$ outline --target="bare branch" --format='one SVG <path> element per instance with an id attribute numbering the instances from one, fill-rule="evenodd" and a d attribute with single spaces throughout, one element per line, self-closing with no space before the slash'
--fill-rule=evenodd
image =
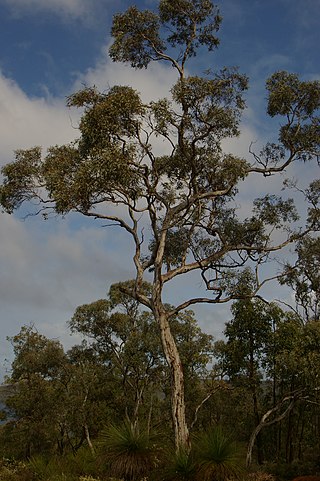
<path id="1" fill-rule="evenodd" d="M 226 389 L 226 386 L 219 385 L 218 387 L 209 392 L 207 396 L 198 404 L 195 410 L 194 416 L 193 420 L 190 425 L 190 431 L 192 430 L 196 423 L 198 419 L 198 413 L 199 411 L 203 406 L 214 394 L 223 389 Z"/>
<path id="2" fill-rule="evenodd" d="M 283 398 L 277 405 L 266 412 L 262 417 L 258 425 L 254 430 L 250 438 L 247 450 L 246 463 L 247 467 L 251 466 L 252 456 L 252 452 L 255 441 L 257 436 L 262 429 L 263 428 L 279 422 L 286 417 L 286 416 L 292 409 L 296 401 L 301 394 L 300 390 L 292 394 Z M 285 410 L 285 411 L 271 421 L 266 421 L 269 417 L 283 407 L 289 400 L 290 402 Z"/>

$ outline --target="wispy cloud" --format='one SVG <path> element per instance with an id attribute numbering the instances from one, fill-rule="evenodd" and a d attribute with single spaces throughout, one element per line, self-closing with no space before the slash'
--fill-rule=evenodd
<path id="1" fill-rule="evenodd" d="M 301 28 L 309 30 L 315 26 L 320 26 L 320 4 L 318 0 L 296 0 L 294 3 L 290 0 L 282 0 L 288 9 L 288 13 L 291 19 L 296 25 L 301 27 Z"/>
<path id="2" fill-rule="evenodd" d="M 94 67 L 79 75 L 74 88 L 80 88 L 84 85 L 95 85 L 102 91 L 113 85 L 130 85 L 142 94 L 143 101 L 147 102 L 167 96 L 171 87 L 177 81 L 178 76 L 174 68 L 169 64 L 160 64 L 155 62 L 150 64 L 147 69 L 137 70 L 132 69 L 129 65 L 114 62 L 108 57 L 109 44 L 101 48 L 101 54 Z"/>
<path id="3" fill-rule="evenodd" d="M 39 14 L 39 12 L 48 12 L 56 15 L 66 20 L 74 19 L 77 20 L 91 21 L 94 15 L 95 6 L 99 4 L 99 0 L 0 0 L 3 3 L 9 7 L 13 15 L 22 16 L 26 14 L 31 15 Z"/>
<path id="4" fill-rule="evenodd" d="M 1 378 L 1 359 L 11 357 L 10 347 L 4 337 L 15 335 L 23 324 L 33 322 L 39 330 L 49 337 L 59 337 L 67 347 L 70 343 L 65 325 L 78 305 L 104 297 L 111 283 L 132 277 L 131 244 L 126 235 L 116 228 L 100 228 L 96 225 L 79 223 L 73 216 L 64 220 L 54 219 L 46 223 L 39 218 L 32 218 L 22 222 L 19 217 L 3 214 L 1 218 L 0 233 L 1 250 L 0 255 L 0 314 L 2 338 L 0 342 L 0 374 Z M 0 73 L 0 166 L 13 160 L 13 150 L 41 145 L 45 148 L 51 145 L 68 143 L 78 136 L 77 125 L 77 112 L 68 110 L 65 106 L 65 98 L 54 98 L 48 95 L 41 98 L 28 96 L 17 83 Z M 171 68 L 154 66 L 150 71 L 130 72 L 128 68 L 114 64 L 105 56 L 91 69 L 80 75 L 73 89 L 80 88 L 84 82 L 88 85 L 95 84 L 103 90 L 114 84 L 131 84 L 144 94 L 145 101 L 166 95 L 170 85 L 174 82 L 175 76 Z"/>
<path id="5" fill-rule="evenodd" d="M 71 140 L 76 137 L 77 133 L 72 124 L 70 113 L 66 108 L 64 99 L 44 98 L 31 98 L 27 96 L 17 84 L 0 73 L 0 130 L 1 134 L 0 153 L 0 164 L 8 162 L 13 155 L 13 149 L 28 148 L 37 145 L 42 145 L 45 147 L 58 143 L 64 143 Z"/>

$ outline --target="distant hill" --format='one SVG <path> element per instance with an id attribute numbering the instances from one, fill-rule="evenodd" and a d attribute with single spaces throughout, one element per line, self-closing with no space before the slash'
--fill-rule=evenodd
<path id="1" fill-rule="evenodd" d="M 5 403 L 5 402 L 8 398 L 9 397 L 14 394 L 16 389 L 15 385 L 11 384 L 3 384 L 1 385 L 0 386 L 0 404 Z"/>
<path id="2" fill-rule="evenodd" d="M 6 400 L 12 395 L 14 394 L 16 390 L 16 386 L 12 384 L 3 384 L 1 385 L 0 386 L 0 411 L 5 414 L 4 418 L 0 417 L 0 425 L 2 425 L 14 418 L 13 417 L 12 414 L 8 408 L 6 404 Z"/>

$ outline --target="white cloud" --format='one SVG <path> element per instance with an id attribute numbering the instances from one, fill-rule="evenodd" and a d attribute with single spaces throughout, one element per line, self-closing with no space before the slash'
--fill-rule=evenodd
<path id="1" fill-rule="evenodd" d="M 147 102 L 167 96 L 172 85 L 176 82 L 178 78 L 176 70 L 168 64 L 150 63 L 148 69 L 135 70 L 128 65 L 112 62 L 107 53 L 109 46 L 103 49 L 100 59 L 95 67 L 80 75 L 75 85 L 75 88 L 82 88 L 83 84 L 88 85 L 95 85 L 102 91 L 114 85 L 129 85 L 141 93 L 143 101 Z"/>
<path id="2" fill-rule="evenodd" d="M 77 306 L 104 297 L 111 283 L 132 277 L 130 249 L 126 238 L 119 229 L 102 229 L 90 224 L 86 227 L 74 229 L 68 220 L 62 221 L 52 219 L 46 223 L 39 218 L 32 218 L 24 222 L 12 216 L 1 214 L 0 241 L 1 246 L 0 259 L 0 317 L 1 327 L 0 354 L 0 378 L 1 376 L 1 363 L 4 358 L 12 355 L 8 344 L 5 340 L 7 336 L 15 335 L 23 324 L 33 323 L 39 331 L 51 338 L 59 338 L 67 348 L 78 339 L 70 340 L 66 323 L 73 314 Z"/>
<path id="3" fill-rule="evenodd" d="M 3 372 L 1 365 L 5 357 L 12 356 L 6 337 L 16 334 L 23 324 L 33 322 L 39 330 L 50 337 L 60 338 L 64 344 L 70 346 L 70 341 L 65 324 L 79 304 L 93 301 L 105 295 L 109 285 L 114 282 L 132 277 L 130 256 L 131 250 L 126 237 L 119 229 L 102 229 L 90 223 L 80 225 L 74 215 L 64 220 L 55 219 L 45 222 L 40 218 L 29 218 L 25 222 L 14 216 L 2 214 L 0 218 L 0 319 L 2 336 L 0 342 L 0 377 Z M 51 145 L 67 143 L 77 137 L 78 132 L 74 127 L 77 123 L 76 112 L 70 112 L 65 106 L 65 99 L 49 98 L 29 98 L 16 83 L 0 74 L 0 165 L 13 161 L 13 150 L 20 148 L 28 148 L 34 145 L 41 145 L 45 148 Z"/>
<path id="4" fill-rule="evenodd" d="M 83 19 L 87 20 L 91 17 L 95 0 L 1 0 L 9 6 L 13 14 L 19 17 L 20 16 L 26 14 L 34 15 L 40 12 L 46 12 L 53 13 L 63 18 Z"/>
<path id="5" fill-rule="evenodd" d="M 1 219 L 2 223 L 0 234 L 1 251 L 0 262 L 2 275 L 0 281 L 1 303 L 2 307 L 14 304 L 23 307 L 44 309 L 45 308 L 63 311 L 73 309 L 82 302 L 89 302 L 98 291 L 105 294 L 108 283 L 117 277 L 123 277 L 130 274 L 130 270 L 125 266 L 129 264 L 129 259 L 125 252 L 120 254 L 113 246 L 113 237 L 118 234 L 117 244 L 128 249 L 120 231 L 96 228 L 91 225 L 77 230 L 72 229 L 68 221 L 51 220 L 51 225 L 44 224 L 41 219 L 30 219 L 30 223 L 21 221 L 11 216 L 3 214 Z M 121 259 L 125 259 L 128 263 L 120 264 Z"/>
<path id="6" fill-rule="evenodd" d="M 64 143 L 69 141 L 77 136 L 77 132 L 72 125 L 72 121 L 70 117 L 70 113 L 65 106 L 65 101 L 60 99 L 40 98 L 29 98 L 19 87 L 16 83 L 0 74 L 0 130 L 1 134 L 0 153 L 0 164 L 7 163 L 12 157 L 12 153 L 13 149 L 27 148 L 37 145 L 41 145 L 45 147 L 57 143 Z"/>

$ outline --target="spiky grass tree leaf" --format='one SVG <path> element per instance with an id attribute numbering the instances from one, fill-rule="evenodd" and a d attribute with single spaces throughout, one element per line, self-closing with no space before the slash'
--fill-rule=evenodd
<path id="1" fill-rule="evenodd" d="M 149 473 L 155 466 L 157 461 L 157 449 L 153 443 L 153 438 L 144 430 L 140 429 L 128 422 L 126 422 L 119 426 L 113 425 L 106 428 L 101 434 L 99 445 L 100 452 L 103 459 L 110 466 L 110 474 L 116 477 L 122 478 L 127 481 L 139 480 L 145 475 Z"/>
<path id="2" fill-rule="evenodd" d="M 169 461 L 169 465 L 165 466 L 165 473 L 164 478 L 169 481 L 190 481 L 195 479 L 197 468 L 193 455 L 188 451 L 180 448 L 177 452 L 173 452 L 168 457 Z"/>
<path id="3" fill-rule="evenodd" d="M 196 457 L 198 465 L 198 479 L 205 481 L 223 481 L 232 478 L 237 478 L 244 472 L 241 464 L 240 457 L 239 448 L 230 437 L 226 435 L 220 427 L 216 427 L 204 433 L 203 433 L 196 438 Z"/>

